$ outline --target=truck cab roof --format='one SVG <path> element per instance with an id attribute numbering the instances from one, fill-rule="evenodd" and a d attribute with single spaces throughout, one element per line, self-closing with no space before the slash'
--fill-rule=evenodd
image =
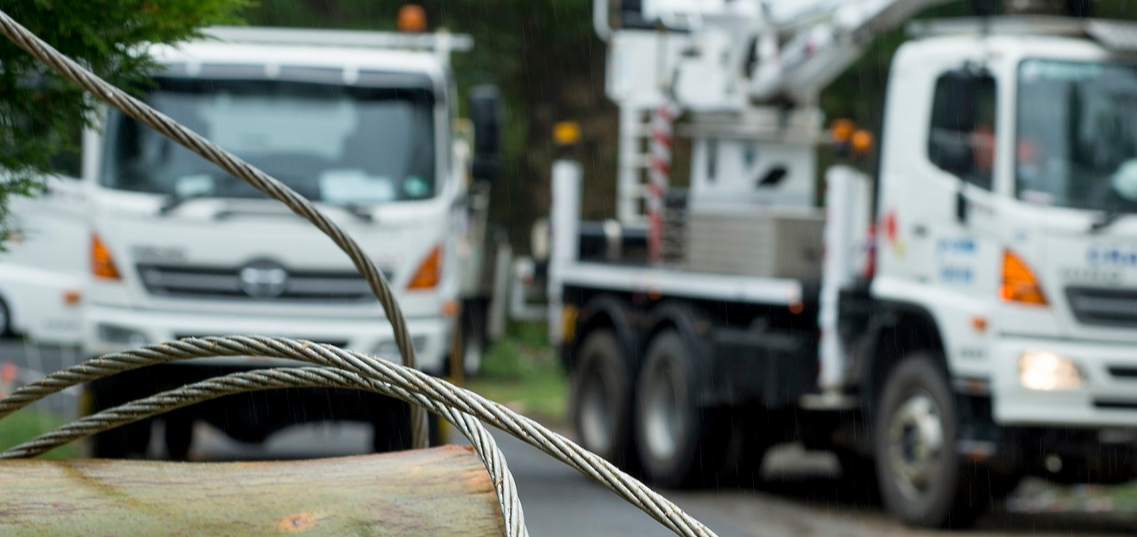
<path id="1" fill-rule="evenodd" d="M 469 44 L 465 36 L 446 36 L 440 45 L 427 35 L 406 36 L 376 32 L 348 32 L 345 40 L 335 32 L 254 28 L 214 28 L 207 31 L 207 39 L 184 43 L 174 46 L 157 46 L 151 51 L 155 60 L 167 66 L 183 66 L 179 75 L 192 77 L 202 75 L 202 66 L 249 67 L 241 75 L 255 72 L 257 77 L 275 78 L 281 73 L 281 67 L 304 68 L 341 71 L 342 83 L 355 84 L 359 71 L 379 71 L 385 73 L 418 75 L 427 77 L 438 90 L 445 87 L 449 50 L 465 50 Z"/>
<path id="2" fill-rule="evenodd" d="M 906 28 L 908 34 L 917 39 L 950 38 L 974 39 L 981 38 L 1016 40 L 1035 38 L 1051 41 L 1055 38 L 1066 38 L 1072 41 L 1092 41 L 1113 53 L 1137 54 L 1137 23 L 1109 20 L 1043 16 L 1007 16 L 987 18 L 958 18 L 911 22 Z"/>

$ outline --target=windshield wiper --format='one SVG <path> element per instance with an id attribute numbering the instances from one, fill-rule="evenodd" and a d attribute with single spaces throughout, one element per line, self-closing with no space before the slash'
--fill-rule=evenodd
<path id="1" fill-rule="evenodd" d="M 210 197 L 212 193 L 199 193 L 191 195 L 185 196 L 174 194 L 168 195 L 158 209 L 157 214 L 159 216 L 165 216 L 167 215 L 188 201 Z"/>
<path id="2" fill-rule="evenodd" d="M 373 213 L 367 205 L 347 203 L 333 205 L 342 209 L 363 222 L 370 223 L 374 221 Z"/>
<path id="3" fill-rule="evenodd" d="M 1092 223 L 1089 232 L 1092 233 L 1096 233 L 1102 231 L 1115 223 L 1128 213 L 1117 209 L 1110 209 L 1100 213 L 1099 217 Z"/>

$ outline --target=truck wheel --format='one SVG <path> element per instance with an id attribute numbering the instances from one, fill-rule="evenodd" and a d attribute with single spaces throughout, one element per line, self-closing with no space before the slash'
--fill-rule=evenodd
<path id="1" fill-rule="evenodd" d="M 125 424 L 91 436 L 89 442 L 90 453 L 93 458 L 108 459 L 120 459 L 147 454 L 150 439 L 152 420 L 146 419 L 136 422 Z M 101 379 L 88 384 L 81 399 L 82 405 L 79 412 L 83 415 L 89 415 L 114 407 L 131 400 L 133 395 L 123 392 L 120 386 Z"/>
<path id="2" fill-rule="evenodd" d="M 698 366 L 679 333 L 673 330 L 667 330 L 658 334 L 649 345 L 638 381 L 635 411 L 635 438 L 641 464 L 647 477 L 656 484 L 671 488 L 697 485 L 708 480 L 707 470 L 713 473 L 721 468 L 722 458 L 718 453 L 728 448 L 729 438 L 717 433 L 730 432 L 718 418 L 719 412 L 703 412 L 695 402 L 699 375 Z"/>
<path id="3" fill-rule="evenodd" d="M 147 453 L 151 434 L 151 423 L 149 420 L 123 425 L 111 430 L 91 436 L 91 457 L 101 459 L 123 459 L 134 456 L 143 456 Z"/>
<path id="4" fill-rule="evenodd" d="M 835 450 L 834 453 L 841 469 L 841 480 L 846 486 L 849 491 L 853 493 L 856 500 L 878 505 L 878 500 L 880 496 L 876 465 L 874 459 L 870 456 L 863 455 L 850 448 L 841 447 Z"/>
<path id="5" fill-rule="evenodd" d="M 890 512 L 904 523 L 912 526 L 929 528 L 960 527 L 969 525 L 991 499 L 987 490 L 978 490 L 978 469 L 966 464 L 954 451 L 957 434 L 956 415 L 952 396 L 945 374 L 931 355 L 917 354 L 904 358 L 889 375 L 885 384 L 874 433 L 878 477 L 882 499 Z"/>
<path id="6" fill-rule="evenodd" d="M 1018 474 L 1003 474 L 988 470 L 986 474 L 990 496 L 994 500 L 1003 500 L 1009 497 L 1018 487 L 1024 475 Z"/>
<path id="7" fill-rule="evenodd" d="M 631 464 L 631 443 L 630 416 L 632 380 L 624 363 L 616 337 L 611 330 L 601 329 L 590 332 L 584 340 L 578 352 L 570 387 L 573 423 L 580 442 L 584 448 L 625 469 Z"/>
<path id="8" fill-rule="evenodd" d="M 409 450 L 413 448 L 413 440 L 411 432 L 409 408 L 406 403 L 398 402 L 380 416 L 373 419 L 373 439 L 372 448 L 375 453 L 384 453 Z M 442 442 L 442 427 L 437 415 L 428 412 L 428 442 L 430 446 L 439 446 Z"/>
<path id="9" fill-rule="evenodd" d="M 180 416 L 168 416 L 164 422 L 164 437 L 168 458 L 175 461 L 184 461 L 188 460 L 188 455 L 193 439 L 193 433 L 194 419 Z"/>

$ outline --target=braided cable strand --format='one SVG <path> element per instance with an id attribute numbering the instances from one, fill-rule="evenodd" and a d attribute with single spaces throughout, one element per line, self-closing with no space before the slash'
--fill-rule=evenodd
<path id="1" fill-rule="evenodd" d="M 37 456 L 59 446 L 112 428 L 211 399 L 238 393 L 294 387 L 313 387 L 358 389 L 376 392 L 422 406 L 447 419 L 468 439 L 487 468 L 505 521 L 506 532 L 509 537 L 528 537 L 516 484 L 503 455 L 493 438 L 478 420 L 453 408 L 383 382 L 375 381 L 347 371 L 326 367 L 286 367 L 236 373 L 203 381 L 158 394 L 88 416 L 0 453 L 0 459 L 28 458 Z"/>
<path id="2" fill-rule="evenodd" d="M 79 85 L 103 101 L 170 138 L 235 176 L 244 180 L 268 196 L 281 202 L 296 214 L 306 219 L 330 238 L 347 254 L 381 304 L 393 329 L 395 341 L 401 353 L 403 364 L 409 367 L 417 367 L 414 346 L 402 312 L 396 301 L 384 276 L 364 253 L 357 243 L 306 199 L 287 186 L 201 136 L 100 78 L 38 38 L 0 9 L 0 31 L 14 43 L 67 79 Z M 411 412 L 413 446 L 420 448 L 428 446 L 428 432 L 424 409 L 416 407 Z"/>
<path id="3" fill-rule="evenodd" d="M 419 404 L 428 401 L 471 415 L 537 448 L 610 489 L 678 535 L 711 537 L 714 533 L 668 500 L 606 461 L 537 423 L 479 395 L 416 370 L 366 355 L 316 343 L 280 338 L 234 336 L 229 337 L 193 338 L 149 346 L 136 350 L 107 355 L 51 374 L 40 380 L 22 387 L 0 402 L 0 418 L 47 396 L 77 384 L 147 365 L 185 359 L 224 356 L 253 356 L 291 359 L 351 372 L 370 380 L 390 384 L 396 397 L 408 396 L 406 401 Z"/>

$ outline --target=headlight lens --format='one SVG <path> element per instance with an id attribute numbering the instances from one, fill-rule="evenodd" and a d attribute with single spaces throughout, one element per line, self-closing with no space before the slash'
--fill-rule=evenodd
<path id="1" fill-rule="evenodd" d="M 401 356 L 397 345 L 394 340 L 388 340 L 380 343 L 374 349 L 373 354 L 378 357 L 397 362 L 400 361 Z M 426 345 L 426 336 L 413 336 L 412 341 L 416 354 L 422 353 Z"/>
<path id="2" fill-rule="evenodd" d="M 139 331 L 119 326 L 99 323 L 96 327 L 97 337 L 104 342 L 119 345 L 124 345 L 131 348 L 136 348 L 144 346 L 149 343 L 148 339 L 145 334 Z"/>
<path id="3" fill-rule="evenodd" d="M 1084 383 L 1085 377 L 1077 364 L 1066 358 L 1053 353 L 1045 352 L 1028 352 L 1019 357 L 1019 372 L 1020 382 L 1026 389 L 1045 391 L 1066 390 L 1080 388 Z"/>

